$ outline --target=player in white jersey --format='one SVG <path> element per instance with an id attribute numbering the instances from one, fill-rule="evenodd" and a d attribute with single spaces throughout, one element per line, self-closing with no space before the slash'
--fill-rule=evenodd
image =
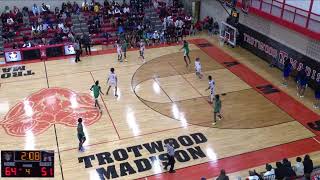
<path id="1" fill-rule="evenodd" d="M 117 40 L 116 45 L 118 57 L 118 61 L 122 62 L 122 48 L 119 42 Z"/>
<path id="2" fill-rule="evenodd" d="M 200 80 L 203 76 L 201 69 L 202 71 L 202 69 L 200 61 L 200 58 L 196 58 L 195 63 L 195 73 L 199 78 Z"/>
<path id="3" fill-rule="evenodd" d="M 145 45 L 144 41 L 142 38 L 140 42 L 139 41 L 140 50 L 139 51 L 141 59 L 142 57 L 143 63 L 145 60 L 144 55 Z"/>
<path id="4" fill-rule="evenodd" d="M 109 85 L 108 89 L 106 93 L 107 96 L 109 92 L 109 91 L 112 85 L 113 88 L 114 86 L 115 88 L 115 94 L 116 98 L 118 96 L 117 93 L 117 81 L 118 83 L 117 77 L 114 71 L 114 68 L 111 68 L 110 71 L 110 73 L 107 80 L 107 86 Z"/>
<path id="5" fill-rule="evenodd" d="M 215 93 L 215 83 L 213 79 L 212 80 L 212 76 L 209 75 L 208 77 L 209 83 L 209 85 L 207 89 L 205 90 L 209 90 L 210 88 L 210 91 L 209 102 L 212 103 L 214 99 Z"/>

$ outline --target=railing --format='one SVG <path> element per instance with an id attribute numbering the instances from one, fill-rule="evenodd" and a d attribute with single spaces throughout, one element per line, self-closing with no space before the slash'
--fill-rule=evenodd
<path id="1" fill-rule="evenodd" d="M 276 0 L 250 0 L 250 8 L 249 13 L 254 13 L 258 15 L 271 20 L 308 36 L 315 39 L 320 40 L 320 14 L 313 13 L 311 10 L 315 0 L 311 0 L 309 10 L 302 9 L 285 3 L 285 0 L 283 2 Z M 245 0 L 240 0 L 239 5 L 240 4 Z"/>

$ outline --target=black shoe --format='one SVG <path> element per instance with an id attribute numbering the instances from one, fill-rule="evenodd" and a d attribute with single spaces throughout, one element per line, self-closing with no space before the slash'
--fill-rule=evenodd
<path id="1" fill-rule="evenodd" d="M 164 170 L 167 170 L 167 167 L 164 167 Z"/>
<path id="2" fill-rule="evenodd" d="M 173 170 L 171 171 L 170 169 L 169 173 L 175 173 L 177 171 Z"/>

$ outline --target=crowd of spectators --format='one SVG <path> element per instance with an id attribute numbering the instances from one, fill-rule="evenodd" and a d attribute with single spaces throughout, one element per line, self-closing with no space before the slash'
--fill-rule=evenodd
<path id="1" fill-rule="evenodd" d="M 177 41 L 178 37 L 171 35 L 167 35 L 166 29 L 159 30 L 152 26 L 151 20 L 146 17 L 144 13 L 140 9 L 141 4 L 135 4 L 131 3 L 130 5 L 124 3 L 121 5 L 117 3 L 113 2 L 109 3 L 109 1 L 105 0 L 103 5 L 98 3 L 89 4 L 85 1 L 83 5 L 83 11 L 88 14 L 88 20 L 89 30 L 90 34 L 102 34 L 102 37 L 108 42 L 111 37 L 115 35 L 115 40 L 120 41 L 126 41 L 129 46 L 133 47 L 137 46 L 141 39 L 144 39 L 147 45 L 159 43 L 163 42 L 166 40 L 169 42 L 173 41 Z M 178 36 L 182 38 L 182 30 L 178 32 Z M 140 3 L 151 3 L 144 1 L 140 1 Z"/>
<path id="2" fill-rule="evenodd" d="M 2 36 L 3 36 L 5 43 L 9 44 L 15 40 L 15 43 L 11 43 L 11 47 L 15 48 L 22 47 L 30 47 L 41 44 L 43 45 L 50 44 L 55 44 L 65 42 L 69 42 L 74 41 L 74 34 L 71 29 L 72 24 L 71 17 L 71 13 L 80 13 L 80 7 L 76 2 L 72 3 L 68 2 L 69 3 L 62 3 L 61 8 L 56 7 L 54 10 L 51 10 L 50 6 L 43 3 L 39 7 L 36 3 L 32 7 L 30 11 L 28 7 L 23 7 L 21 11 L 15 5 L 11 11 L 9 7 L 5 7 L 5 11 L 1 14 L 1 18 L 3 26 Z"/>
<path id="3" fill-rule="evenodd" d="M 276 162 L 276 163 L 275 167 L 271 167 L 273 166 L 269 164 L 266 164 L 266 172 L 260 174 L 255 171 L 256 170 L 250 171 L 249 170 L 249 175 L 246 180 L 281 180 L 286 179 L 284 180 L 299 179 L 310 180 L 310 176 L 312 172 L 314 167 L 313 165 L 313 161 L 311 160 L 309 155 L 305 155 L 304 159 L 302 160 L 301 156 L 296 158 L 296 163 L 292 165 L 290 161 L 286 158 L 285 158 L 280 162 L 281 161 Z"/>
<path id="4" fill-rule="evenodd" d="M 31 9 L 25 7 L 21 10 L 15 6 L 11 9 L 7 6 L 1 15 L 1 19 L 3 24 L 3 30 L 2 35 L 8 47 L 18 48 L 21 47 L 30 47 L 41 44 L 45 45 L 50 44 L 57 44 L 65 42 L 75 42 L 76 38 L 81 44 L 84 37 L 77 37 L 73 31 L 71 17 L 72 14 L 82 14 L 86 19 L 90 36 L 89 39 L 99 37 L 103 40 L 94 42 L 96 44 L 104 43 L 108 44 L 117 41 L 125 41 L 130 47 L 137 47 L 141 39 L 145 40 L 146 45 L 151 45 L 163 43 L 172 43 L 182 41 L 185 35 L 194 35 L 197 31 L 207 30 L 210 36 L 217 32 L 219 26 L 217 22 L 214 22 L 213 18 L 208 17 L 201 21 L 195 21 L 192 16 L 185 13 L 181 4 L 176 0 L 157 0 L 139 1 L 140 4 L 128 3 L 124 2 L 121 6 L 118 2 L 105 0 L 102 4 L 93 0 L 85 1 L 80 5 L 75 2 L 63 2 L 60 8 L 58 7 L 52 8 L 44 3 L 39 6 L 35 3 Z M 156 29 L 151 21 L 139 7 L 144 7 L 144 3 L 154 6 L 162 22 L 162 29 Z"/>
<path id="5" fill-rule="evenodd" d="M 276 162 L 276 167 L 272 167 L 272 165 L 270 164 L 266 164 L 266 171 L 264 172 L 259 173 L 254 170 L 250 170 L 249 172 L 249 176 L 246 177 L 245 180 L 310 180 L 311 178 L 311 173 L 313 172 L 314 168 L 313 161 L 311 160 L 309 155 L 305 155 L 303 160 L 300 156 L 296 158 L 296 162 L 293 166 L 291 163 L 287 158 L 285 158 L 280 162 Z M 226 174 L 225 169 L 221 169 L 219 176 L 215 179 L 218 180 L 229 180 L 229 178 Z M 206 180 L 206 178 L 202 176 L 201 180 Z M 243 178 L 239 177 L 236 179 L 240 180 Z"/>

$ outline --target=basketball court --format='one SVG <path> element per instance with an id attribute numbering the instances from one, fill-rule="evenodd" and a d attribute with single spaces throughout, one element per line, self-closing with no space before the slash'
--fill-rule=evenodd
<path id="1" fill-rule="evenodd" d="M 0 134 L 1 150 L 55 150 L 55 179 L 74 180 L 119 179 L 198 179 L 202 177 L 211 178 L 217 176 L 223 167 L 232 178 L 247 175 L 247 169 L 254 168 L 263 170 L 264 164 L 273 162 L 286 157 L 291 158 L 309 153 L 315 164 L 319 164 L 320 133 L 306 125 L 319 119 L 318 114 L 310 109 L 311 100 L 307 97 L 303 102 L 294 97 L 294 86 L 290 89 L 284 89 L 280 85 L 280 72 L 276 70 L 269 70 L 266 64 L 253 55 L 240 48 L 219 47 L 217 39 L 204 37 L 189 40 L 191 50 L 190 54 L 192 61 L 191 67 L 186 68 L 183 58 L 182 45 L 178 44 L 148 48 L 145 53 L 147 62 L 143 63 L 138 57 L 138 50 L 130 50 L 127 54 L 128 62 L 116 62 L 117 56 L 114 50 L 104 50 L 92 56 L 82 57 L 82 61 L 76 65 L 73 57 L 43 61 L 34 61 L 23 64 L 2 64 L 0 96 Z M 94 100 L 90 88 L 99 79 L 103 94 L 107 91 L 106 81 L 110 67 L 114 67 L 118 78 L 118 97 L 113 96 L 114 92 L 101 96 L 99 102 L 102 109 L 102 115 L 94 106 Z M 216 93 L 221 95 L 223 119 L 213 126 L 213 107 L 208 101 L 209 91 L 204 91 L 208 86 L 208 75 L 213 77 L 216 83 Z M 176 154 L 176 174 L 170 174 L 163 170 L 162 162 L 166 160 L 166 151 L 163 145 L 171 139 L 175 142 Z M 78 152 L 77 121 L 79 117 L 83 117 L 87 139 L 84 152 Z M 201 80 L 194 74 L 194 61 L 195 57 L 200 57 L 204 76 Z"/>

